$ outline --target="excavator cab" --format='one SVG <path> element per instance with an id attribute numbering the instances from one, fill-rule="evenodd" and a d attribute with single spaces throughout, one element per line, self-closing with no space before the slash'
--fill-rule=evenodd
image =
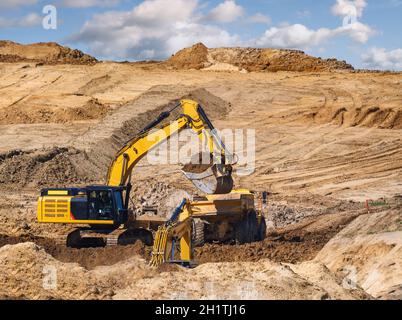
<path id="1" fill-rule="evenodd" d="M 87 188 L 87 203 L 88 209 L 87 211 L 89 220 L 113 220 L 117 224 L 122 224 L 126 222 L 127 218 L 127 207 L 123 200 L 123 189 L 119 188 L 113 188 L 102 186 L 92 186 Z"/>
<path id="2" fill-rule="evenodd" d="M 124 187 L 98 186 L 90 186 L 83 188 L 47 189 L 42 189 L 38 204 L 38 222 L 51 222 L 78 224 L 103 225 L 117 226 L 126 222 L 128 218 L 128 197 L 130 186 Z"/>

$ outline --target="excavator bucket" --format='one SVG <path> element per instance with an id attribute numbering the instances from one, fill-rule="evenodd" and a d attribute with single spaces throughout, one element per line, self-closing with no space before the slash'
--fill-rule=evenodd
<path id="1" fill-rule="evenodd" d="M 182 169 L 183 174 L 190 180 L 197 189 L 206 194 L 226 194 L 231 192 L 233 188 L 232 169 L 230 165 L 214 163 L 212 154 L 201 153 L 191 158 L 190 163 L 186 164 Z"/>

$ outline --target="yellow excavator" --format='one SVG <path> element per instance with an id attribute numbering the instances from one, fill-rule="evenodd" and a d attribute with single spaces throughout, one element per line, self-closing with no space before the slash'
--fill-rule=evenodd
<path id="1" fill-rule="evenodd" d="M 37 222 L 78 225 L 76 229 L 68 234 L 65 240 L 68 246 L 75 247 L 106 245 L 129 244 L 139 239 L 148 245 L 163 247 L 165 252 L 170 242 L 177 238 L 183 239 L 180 244 L 188 243 L 188 248 L 183 250 L 182 260 L 190 261 L 192 239 L 199 242 L 234 239 L 239 242 L 250 242 L 258 238 L 258 226 L 265 231 L 263 218 L 253 208 L 250 193 L 233 191 L 232 166 L 234 157 L 227 150 L 201 105 L 191 100 L 182 100 L 170 110 L 162 113 L 135 136 L 127 142 L 123 148 L 117 152 L 108 170 L 106 184 L 83 187 L 59 188 L 42 188 L 37 207 Z M 201 154 L 192 159 L 191 163 L 183 167 L 183 173 L 206 196 L 195 201 L 185 200 L 168 221 L 159 217 L 135 216 L 129 207 L 132 171 L 141 159 L 163 142 L 184 129 L 190 129 L 209 147 L 208 162 L 199 163 Z M 166 121 L 179 106 L 181 110 L 180 115 L 172 122 Z M 168 242 L 159 240 L 161 235 L 167 237 Z M 158 230 L 155 237 L 158 241 L 153 242 L 153 233 Z M 247 232 L 245 225 L 252 225 Z M 246 233 L 252 233 L 251 237 L 247 238 Z M 156 262 L 158 254 L 154 249 Z M 163 262 L 168 260 L 162 257 Z M 244 204 L 245 198 L 248 205 Z"/>

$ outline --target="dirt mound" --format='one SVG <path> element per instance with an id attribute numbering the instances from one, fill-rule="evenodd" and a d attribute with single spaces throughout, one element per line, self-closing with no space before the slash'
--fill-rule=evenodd
<path id="1" fill-rule="evenodd" d="M 310 56 L 301 51 L 295 50 L 271 49 L 243 48 L 221 48 L 209 49 L 202 44 L 198 43 L 192 47 L 183 49 L 166 61 L 167 65 L 177 69 L 199 69 L 221 71 L 266 71 L 270 72 L 283 71 L 300 71 L 315 72 L 339 70 L 353 70 L 352 66 L 344 61 L 339 61 L 335 59 L 323 59 Z"/>
<path id="2" fill-rule="evenodd" d="M 49 149 L 43 149 L 26 151 L 14 150 L 6 153 L 0 154 L 0 184 L 18 187 L 35 187 L 46 186 L 50 187 L 61 186 L 65 186 L 69 184 L 84 184 L 96 180 L 96 171 L 92 169 L 92 171 L 85 171 L 85 164 L 88 163 L 88 158 L 84 152 L 71 148 L 61 148 L 56 147 Z"/>
<path id="3" fill-rule="evenodd" d="M 341 280 L 329 272 L 329 270 L 320 264 L 311 262 L 298 265 L 279 264 L 265 260 L 254 262 L 204 264 L 194 269 L 185 269 L 172 266 L 159 269 L 154 269 L 147 266 L 145 261 L 137 256 L 133 255 L 112 265 L 99 266 L 91 270 L 87 270 L 76 263 L 63 263 L 54 258 L 39 246 L 31 242 L 26 242 L 13 245 L 6 245 L 0 248 L 0 280 L 3 284 L 0 289 L 0 297 L 8 299 L 171 299 L 214 299 L 357 299 L 371 298 L 361 290 L 345 290 L 341 285 Z M 83 250 L 81 255 L 88 255 L 88 251 Z"/>
<path id="4" fill-rule="evenodd" d="M 9 41 L 0 41 L 0 62 L 19 62 L 23 61 L 28 62 L 34 62 L 46 64 L 93 64 L 97 62 L 95 58 L 80 51 L 71 49 L 52 42 L 46 43 L 37 43 L 25 45 Z"/>
<path id="5" fill-rule="evenodd" d="M 402 299 L 402 227 L 401 206 L 384 212 L 362 215 L 351 223 L 331 240 L 328 243 L 318 254 L 315 260 L 325 264 L 331 271 L 340 273 L 349 278 L 351 287 L 356 284 L 362 287 L 367 292 L 377 298 L 386 299 Z"/>
<path id="6" fill-rule="evenodd" d="M 200 70 L 208 65 L 207 59 L 208 53 L 208 49 L 203 43 L 198 43 L 189 48 L 185 48 L 179 51 L 175 54 L 169 59 L 167 61 L 167 65 L 179 69 L 195 69 Z"/>
<path id="7" fill-rule="evenodd" d="M 68 123 L 76 121 L 101 119 L 106 116 L 111 109 L 110 106 L 100 103 L 98 99 L 92 98 L 85 104 L 78 107 L 58 108 L 42 106 L 27 106 L 24 104 L 20 104 L 17 106 L 11 106 L 4 108 L 0 115 L 0 124 L 20 124 L 43 123 Z"/>
<path id="8" fill-rule="evenodd" d="M 131 257 L 112 266 L 106 267 L 99 267 L 93 270 L 89 271 L 75 263 L 63 263 L 55 259 L 34 243 L 27 242 L 14 245 L 7 245 L 0 248 L 0 280 L 3 284 L 0 288 L 0 296 L 4 298 L 34 299 L 110 299 L 114 294 L 114 290 L 127 287 L 129 283 L 134 282 L 140 278 L 151 276 L 158 271 L 148 268 L 145 261 L 136 256 Z"/>

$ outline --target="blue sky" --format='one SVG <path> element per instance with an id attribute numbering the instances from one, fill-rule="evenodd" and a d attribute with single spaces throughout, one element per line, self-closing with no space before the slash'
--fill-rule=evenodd
<path id="1" fill-rule="evenodd" d="M 54 41 L 74 48 L 78 48 L 101 59 L 128 60 L 157 59 L 165 58 L 179 49 L 200 41 L 211 47 L 234 46 L 271 47 L 301 49 L 312 55 L 328 58 L 333 57 L 347 61 L 359 68 L 368 68 L 402 70 L 402 0 L 248 0 L 140 0 L 136 1 L 122 0 L 0 0 L 0 38 L 25 43 Z M 57 10 L 57 30 L 45 30 L 42 25 L 44 5 L 53 5 Z"/>

